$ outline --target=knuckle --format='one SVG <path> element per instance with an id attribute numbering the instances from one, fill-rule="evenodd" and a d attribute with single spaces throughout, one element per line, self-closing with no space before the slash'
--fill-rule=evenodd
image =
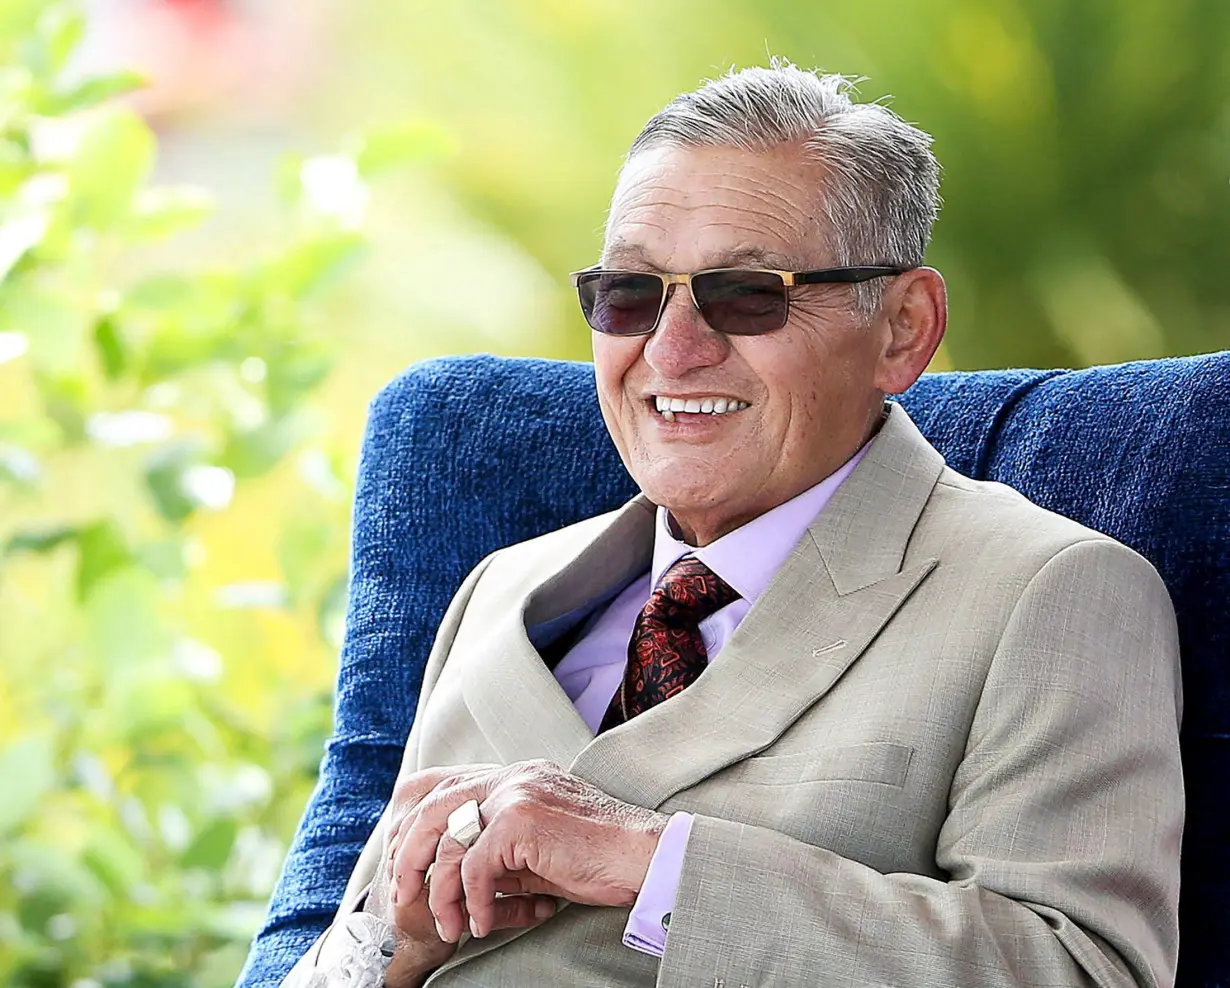
<path id="1" fill-rule="evenodd" d="M 456 866 L 459 862 L 464 866 L 465 854 L 465 849 L 453 839 L 441 839 L 437 845 L 435 859 L 439 865 Z"/>
<path id="2" fill-rule="evenodd" d="M 544 758 L 538 758 L 530 761 L 526 763 L 529 773 L 535 778 L 548 778 L 556 774 L 558 770 L 554 763 Z"/>
<path id="3" fill-rule="evenodd" d="M 399 805 L 410 802 L 416 799 L 420 789 L 420 785 L 416 783 L 415 777 L 411 776 L 399 779 L 394 786 L 393 797 L 393 802 Z"/>
<path id="4" fill-rule="evenodd" d="M 444 791 L 436 789 L 422 797 L 418 804 L 418 819 L 438 816 L 446 801 L 446 795 Z"/>
<path id="5" fill-rule="evenodd" d="M 489 827 L 493 825 L 497 816 L 501 818 L 508 813 L 516 814 L 536 801 L 535 789 L 527 783 L 518 782 L 510 785 L 505 793 L 497 814 L 493 814 Z"/>
<path id="6" fill-rule="evenodd" d="M 468 888 L 474 886 L 482 880 L 486 865 L 476 855 L 466 854 L 461 860 L 459 871 L 462 882 Z"/>

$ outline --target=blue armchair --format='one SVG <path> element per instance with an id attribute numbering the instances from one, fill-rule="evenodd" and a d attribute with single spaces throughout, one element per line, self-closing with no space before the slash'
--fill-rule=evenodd
<path id="1" fill-rule="evenodd" d="M 238 984 L 275 986 L 329 922 L 356 858 L 390 794 L 415 708 L 427 653 L 448 601 L 470 568 L 491 551 L 617 506 L 634 492 L 598 416 L 590 365 L 479 356 L 435 360 L 416 365 L 383 390 L 371 407 L 356 491 L 350 604 L 337 688 L 335 730 L 326 747 L 317 787 L 302 819 L 267 917 Z M 1075 371 L 1000 371 L 927 375 L 899 400 L 953 468 L 975 478 L 1003 481 L 1046 507 L 1113 536 L 1148 557 L 1161 573 L 1175 602 L 1180 630 L 1186 702 L 1182 739 L 1189 809 L 1183 851 L 1179 985 L 1183 988 L 1230 986 L 1230 456 L 1230 352 Z"/>

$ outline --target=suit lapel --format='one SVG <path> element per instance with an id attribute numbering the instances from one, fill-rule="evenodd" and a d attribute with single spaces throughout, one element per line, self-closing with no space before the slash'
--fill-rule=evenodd
<path id="1" fill-rule="evenodd" d="M 458 671 L 467 707 L 502 762 L 544 758 L 566 767 L 594 737 L 530 640 L 527 628 L 558 624 L 571 613 L 579 620 L 649 567 L 652 549 L 654 507 L 640 496 L 627 504 L 594 536 L 573 548 L 571 560 L 539 586 L 513 589 L 510 606 L 493 608 L 494 619 L 463 653 L 449 659 L 464 664 Z"/>
<path id="2" fill-rule="evenodd" d="M 528 629 L 554 628 L 548 639 L 574 617 L 578 622 L 651 566 L 654 508 L 644 497 L 636 497 L 595 534 L 581 535 L 577 543 L 560 549 L 565 565 L 541 584 L 513 589 L 508 606 L 492 607 L 495 618 L 488 629 L 448 661 L 461 663 L 460 680 L 467 708 L 502 763 L 544 758 L 566 768 L 594 737 L 533 644 Z M 450 970 L 525 934 L 525 929 L 497 931 L 481 941 L 466 937 L 456 955 L 438 970 Z"/>
<path id="3" fill-rule="evenodd" d="M 771 745 L 801 714 L 823 698 L 934 566 L 934 559 L 917 560 L 902 568 L 908 539 L 944 465 L 900 407 L 893 406 L 887 420 L 858 467 L 847 478 L 709 668 L 685 692 L 592 741 L 569 767 L 617 798 L 655 809 L 671 796 L 727 766 Z"/>

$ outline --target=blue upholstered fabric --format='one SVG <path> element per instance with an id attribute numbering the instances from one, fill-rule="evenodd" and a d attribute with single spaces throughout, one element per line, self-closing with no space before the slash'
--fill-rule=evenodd
<path id="1" fill-rule="evenodd" d="M 356 491 L 350 610 L 339 675 L 335 733 L 327 745 L 319 783 L 297 834 L 268 916 L 240 982 L 244 986 L 275 985 L 329 921 L 349 872 L 393 785 L 433 634 L 453 591 L 477 560 L 493 550 L 617 506 L 634 491 L 603 428 L 595 403 L 592 367 L 581 364 L 479 357 L 440 359 L 416 365 L 382 391 L 372 405 Z M 1147 556 L 1161 572 L 1177 605 L 1187 701 L 1183 737 L 1189 813 L 1184 849 L 1180 985 L 1186 988 L 1230 987 L 1230 631 L 1225 606 L 1230 591 L 1230 360 L 1230 353 L 1073 371 L 1017 371 L 942 374 L 924 377 L 901 401 L 952 467 L 973 477 L 1007 482 L 1040 504 L 1115 536 Z"/>

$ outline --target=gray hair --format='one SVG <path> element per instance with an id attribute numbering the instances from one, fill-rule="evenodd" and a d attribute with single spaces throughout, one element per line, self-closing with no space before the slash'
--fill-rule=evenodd
<path id="1" fill-rule="evenodd" d="M 772 59 L 770 66 L 735 70 L 679 96 L 649 120 L 630 147 L 627 159 L 652 148 L 733 147 L 761 153 L 783 144 L 799 143 L 827 172 L 820 199 L 837 265 L 881 264 L 915 266 L 922 264 L 939 208 L 939 165 L 931 149 L 932 137 L 878 102 L 858 103 L 851 98 L 856 82 L 846 76 L 805 71 L 784 60 Z M 883 282 L 856 284 L 853 300 L 857 311 L 869 317 L 878 306 Z"/>

